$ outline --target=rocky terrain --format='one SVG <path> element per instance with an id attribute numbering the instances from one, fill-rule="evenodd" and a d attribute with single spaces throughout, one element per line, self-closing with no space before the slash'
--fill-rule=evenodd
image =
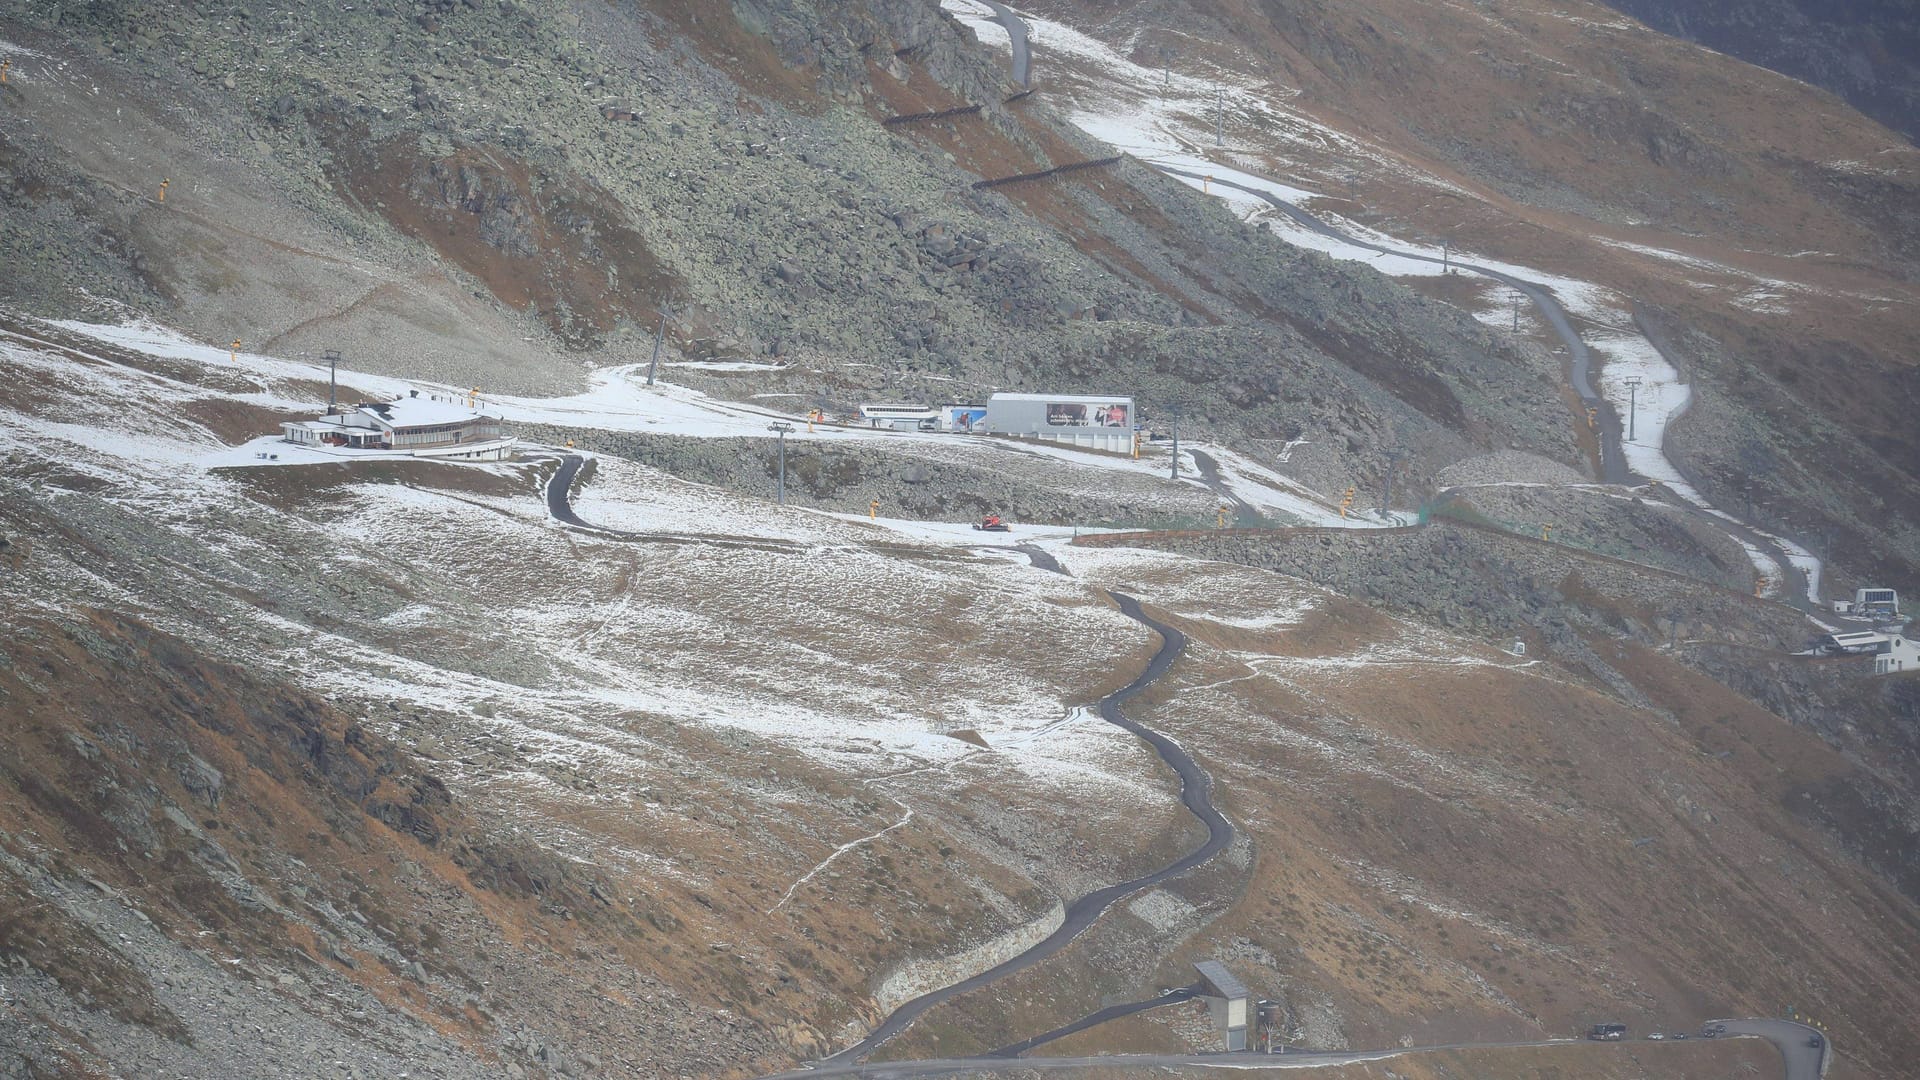
<path id="1" fill-rule="evenodd" d="M 1828 89 L 1860 111 L 1913 139 L 1920 134 L 1920 28 L 1909 5 L 1881 0 L 1813 4 L 1782 1 L 1740 4 L 1706 4 L 1618 0 L 1610 5 L 1654 28 Z"/>
<path id="2" fill-rule="evenodd" d="M 1910 143 L 1810 87 L 1652 31 L 1599 5 L 1034 0 L 1035 92 L 1010 81 L 1003 36 L 971 2 L 387 0 L 325 8 L 237 0 L 0 1 L 0 1076 L 760 1076 L 854 1045 L 896 1004 L 1045 938 L 1074 897 L 1167 864 L 1200 835 L 1161 759 L 1088 706 L 1136 677 L 1159 644 L 1110 594 L 1130 594 L 1189 637 L 1188 649 L 1128 712 L 1193 753 L 1238 833 L 1218 859 L 1123 902 L 1050 961 L 938 1007 L 880 1052 L 892 1060 L 987 1051 L 1192 979 L 1192 961 L 1217 956 L 1274 1006 L 1284 1040 L 1321 1049 L 1562 1039 L 1601 1019 L 1672 1031 L 1798 1002 L 1832 1027 L 1836 1079 L 1901 1076 L 1920 1051 L 1919 683 L 1865 677 L 1865 658 L 1806 658 L 1810 602 L 1871 582 L 1920 591 L 1920 375 L 1902 346 L 1919 330 L 1920 161 Z M 1300 205 L 1405 248 L 1471 256 L 1545 284 L 1606 371 L 1660 358 L 1690 392 L 1653 450 L 1673 475 L 1602 483 L 1602 442 L 1626 420 L 1613 398 L 1587 414 L 1561 336 L 1494 279 L 1344 249 L 1129 147 L 1117 116 L 1164 135 L 1199 165 L 1282 178 Z M 515 461 L 302 460 L 255 439 L 324 402 L 330 348 L 352 400 L 427 388 L 520 415 Z M 1141 459 L 980 437 L 803 426 L 874 401 L 972 401 L 996 390 L 1131 393 L 1147 430 Z M 1775 1060 L 1745 1043 L 1465 1050 L 1332 1070 L 1344 1076 L 1745 1076 Z M 1165 1008 L 1074 1035 L 1047 1052 L 1198 1052 L 1216 1036 L 1194 1009 Z M 1754 526 L 1814 551 L 1820 584 L 1767 579 Z M 1857 85 L 1898 93 L 1901 23 L 1871 18 L 1885 45 Z M 566 453 L 586 458 L 567 496 L 581 527 L 551 516 L 548 486 Z M 774 419 L 787 419 L 787 506 L 776 506 Z M 1016 522 L 1009 536 L 968 527 L 989 511 Z M 1223 146 L 1199 145 L 1214 101 Z"/>

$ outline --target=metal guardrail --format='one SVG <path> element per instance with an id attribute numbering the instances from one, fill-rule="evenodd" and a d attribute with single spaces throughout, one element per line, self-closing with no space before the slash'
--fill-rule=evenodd
<path id="1" fill-rule="evenodd" d="M 1125 155 L 1114 156 L 1071 163 L 1038 172 L 1015 175 L 978 181 L 971 186 L 976 190 L 984 190 L 1017 183 L 1042 180 L 1082 170 L 1110 166 L 1122 161 Z"/>
<path id="2" fill-rule="evenodd" d="M 980 103 L 941 110 L 900 115 L 883 119 L 882 126 L 897 126 L 915 123 L 932 121 L 965 115 L 978 114 L 984 108 Z"/>

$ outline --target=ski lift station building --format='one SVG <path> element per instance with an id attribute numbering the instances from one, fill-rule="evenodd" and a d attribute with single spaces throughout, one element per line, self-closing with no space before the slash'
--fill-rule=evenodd
<path id="1" fill-rule="evenodd" d="M 1074 446 L 1119 453 L 1132 453 L 1135 442 L 1135 416 L 1133 399 L 1127 396 L 996 393 L 987 400 L 984 421 L 975 428 L 993 434 L 1050 441 Z"/>

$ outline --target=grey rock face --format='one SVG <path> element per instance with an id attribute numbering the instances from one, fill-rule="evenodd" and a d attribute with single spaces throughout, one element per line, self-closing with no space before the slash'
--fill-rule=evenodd
<path id="1" fill-rule="evenodd" d="M 1830 90 L 1866 114 L 1914 139 L 1920 136 L 1920 11 L 1904 0 L 1609 0 L 1609 5 L 1644 22 L 1654 28 Z"/>

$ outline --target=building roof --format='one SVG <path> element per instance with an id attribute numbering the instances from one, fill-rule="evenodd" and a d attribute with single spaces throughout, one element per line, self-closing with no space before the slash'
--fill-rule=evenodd
<path id="1" fill-rule="evenodd" d="M 1213 960 L 1205 960 L 1193 965 L 1212 990 L 1217 992 L 1218 996 L 1229 998 L 1246 998 L 1250 996 L 1249 989 L 1221 963 Z"/>
<path id="2" fill-rule="evenodd" d="M 456 402 L 425 396 L 411 396 L 384 403 L 361 403 L 355 407 L 384 425 L 395 429 L 446 426 L 493 418 L 477 410 Z"/>
<path id="3" fill-rule="evenodd" d="M 990 400 L 997 401 L 1007 401 L 1063 403 L 1109 404 L 1121 402 L 1131 403 L 1132 399 L 1130 395 L 1091 395 L 1004 393 L 993 393 Z"/>

